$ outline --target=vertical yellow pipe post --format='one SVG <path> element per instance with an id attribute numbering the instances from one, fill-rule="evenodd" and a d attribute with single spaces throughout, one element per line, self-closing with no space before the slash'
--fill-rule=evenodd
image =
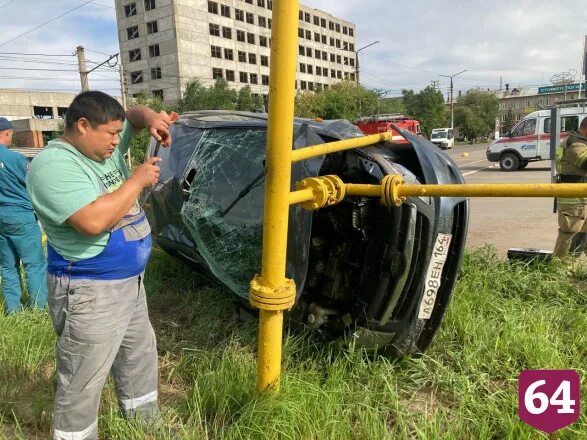
<path id="1" fill-rule="evenodd" d="M 290 308 L 295 300 L 295 286 L 292 281 L 285 278 L 291 163 L 295 81 L 297 54 L 297 39 L 299 0 L 274 0 L 272 14 L 272 32 L 269 94 L 269 108 L 267 142 L 262 261 L 261 275 L 254 278 L 251 283 L 250 299 L 252 304 L 260 309 L 257 378 L 257 388 L 260 392 L 270 387 L 278 389 L 281 369 L 281 360 L 283 321 L 283 310 Z"/>

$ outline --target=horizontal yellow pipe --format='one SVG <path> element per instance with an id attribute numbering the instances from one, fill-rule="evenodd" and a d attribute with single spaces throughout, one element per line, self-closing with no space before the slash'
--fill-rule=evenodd
<path id="1" fill-rule="evenodd" d="M 313 200 L 314 196 L 312 189 L 305 189 L 303 190 L 299 190 L 290 192 L 289 197 L 289 204 L 291 205 L 296 204 L 307 201 Z"/>
<path id="2" fill-rule="evenodd" d="M 457 184 L 423 185 L 406 184 L 398 186 L 398 197 L 418 196 L 474 197 L 583 197 L 587 198 L 587 184 L 559 183 L 557 184 Z M 346 194 L 381 197 L 381 185 L 346 184 Z"/>
<path id="3" fill-rule="evenodd" d="M 381 185 L 357 184 L 345 184 L 346 195 L 359 195 L 366 196 L 381 197 Z"/>
<path id="4" fill-rule="evenodd" d="M 388 141 L 392 139 L 392 132 L 385 132 L 378 134 L 370 135 L 333 142 L 306 147 L 292 151 L 291 156 L 293 163 L 310 158 L 335 152 L 372 145 L 378 143 Z"/>
<path id="5" fill-rule="evenodd" d="M 296 188 L 304 188 L 289 193 L 289 205 L 301 203 L 303 208 L 313 210 L 339 202 L 346 196 L 364 196 L 380 198 L 385 205 L 401 205 L 406 197 L 497 197 L 559 197 L 570 198 L 587 197 L 587 184 L 568 183 L 562 184 L 547 183 L 543 184 L 444 184 L 405 184 L 401 175 L 390 175 L 385 177 L 380 185 L 343 183 L 337 176 L 322 176 L 302 180 L 296 184 Z"/>
<path id="6" fill-rule="evenodd" d="M 403 197 L 414 196 L 444 196 L 453 197 L 457 196 L 472 197 L 587 197 L 587 184 L 448 184 L 444 185 L 403 185 L 399 187 L 398 195 Z"/>

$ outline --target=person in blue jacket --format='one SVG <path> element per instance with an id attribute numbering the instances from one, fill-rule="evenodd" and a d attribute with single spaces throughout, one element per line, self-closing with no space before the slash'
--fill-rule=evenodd
<path id="1" fill-rule="evenodd" d="M 0 117 L 0 268 L 2 289 L 6 312 L 12 314 L 22 309 L 21 299 L 22 293 L 20 274 L 20 262 L 24 266 L 27 289 L 30 297 L 29 306 L 41 309 L 46 308 L 47 300 L 46 269 L 46 260 L 42 246 L 40 229 L 36 220 L 26 187 L 25 180 L 29 165 L 29 161 L 21 154 L 10 150 L 6 147 L 11 144 L 13 135 L 13 127 L 10 121 Z"/>

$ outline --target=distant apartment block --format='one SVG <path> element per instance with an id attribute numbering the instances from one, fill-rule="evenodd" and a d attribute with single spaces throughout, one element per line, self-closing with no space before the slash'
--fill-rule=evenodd
<path id="1" fill-rule="evenodd" d="M 253 93 L 267 96 L 269 81 L 269 64 L 272 22 L 271 18 L 272 0 L 115 0 L 121 58 L 126 73 L 128 94 L 133 95 L 146 91 L 161 97 L 168 102 L 178 101 L 188 80 L 197 78 L 208 87 L 218 78 L 224 78 L 234 89 L 249 85 Z M 323 11 L 302 6 L 299 13 L 297 78 L 295 87 L 299 90 L 319 90 L 345 79 L 355 80 L 356 55 L 355 50 L 355 25 Z"/>
<path id="2" fill-rule="evenodd" d="M 522 119 L 528 114 L 535 111 L 550 108 L 559 102 L 564 101 L 577 99 L 581 96 L 586 96 L 587 88 L 587 83 L 580 84 L 576 82 L 570 82 L 565 84 L 557 84 L 538 86 L 510 87 L 510 84 L 505 84 L 505 89 L 493 91 L 499 101 L 499 130 L 502 135 L 504 134 L 504 126 L 509 112 L 513 118 L 516 123 Z"/>

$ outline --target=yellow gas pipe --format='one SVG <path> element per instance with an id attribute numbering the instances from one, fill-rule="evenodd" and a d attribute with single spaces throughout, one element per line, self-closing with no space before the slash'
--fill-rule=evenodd
<path id="1" fill-rule="evenodd" d="M 303 208 L 313 210 L 337 203 L 347 196 L 355 196 L 380 197 L 386 206 L 399 206 L 404 202 L 406 197 L 563 197 L 587 197 L 587 184 L 574 184 L 570 183 L 554 184 L 413 184 L 406 184 L 401 175 L 389 175 L 384 177 L 379 185 L 344 183 L 338 176 L 321 176 L 304 179 L 296 183 L 296 191 L 291 192 L 289 196 L 290 205 L 300 203 Z"/>
<path id="2" fill-rule="evenodd" d="M 274 0 L 272 12 L 272 42 L 270 62 L 269 107 L 267 141 L 262 260 L 261 275 L 254 278 L 250 285 L 250 303 L 260 309 L 257 375 L 257 389 L 261 391 L 270 387 L 279 388 L 283 322 L 283 311 L 292 307 L 295 301 L 295 285 L 293 281 L 285 278 L 285 274 L 290 184 L 291 174 L 291 154 L 296 65 L 297 59 L 297 37 L 299 0 Z"/>

